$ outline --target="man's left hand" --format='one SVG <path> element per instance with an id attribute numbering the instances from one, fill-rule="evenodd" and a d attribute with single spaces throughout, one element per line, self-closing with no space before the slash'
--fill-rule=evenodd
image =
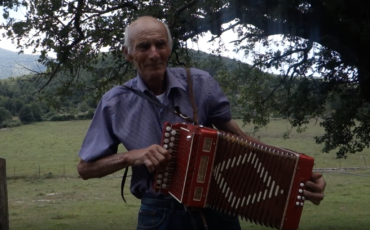
<path id="1" fill-rule="evenodd" d="M 320 204 L 324 197 L 324 191 L 326 186 L 326 182 L 325 181 L 322 177 L 322 174 L 312 172 L 311 179 L 311 180 L 306 182 L 306 188 L 304 192 L 304 197 L 305 195 L 306 200 L 310 200 L 313 204 L 318 205 Z"/>

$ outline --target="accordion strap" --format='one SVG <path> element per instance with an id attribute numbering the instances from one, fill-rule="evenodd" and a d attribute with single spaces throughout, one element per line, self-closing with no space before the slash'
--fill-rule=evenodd
<path id="1" fill-rule="evenodd" d="M 197 108 L 195 104 L 193 92 L 193 86 L 192 79 L 190 71 L 190 68 L 186 68 L 187 77 L 189 93 L 190 99 L 192 104 L 193 112 L 193 120 L 195 125 L 198 125 L 198 117 Z"/>
<path id="2" fill-rule="evenodd" d="M 124 202 L 127 203 L 124 197 L 123 190 L 124 192 L 124 187 L 127 175 L 128 170 L 128 166 L 127 168 L 126 166 L 124 174 L 122 178 L 121 187 L 121 195 Z"/>

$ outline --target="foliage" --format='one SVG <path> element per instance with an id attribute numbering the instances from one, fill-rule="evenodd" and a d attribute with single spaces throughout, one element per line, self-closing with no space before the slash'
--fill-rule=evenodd
<path id="1" fill-rule="evenodd" d="M 12 115 L 11 112 L 2 107 L 0 107 L 0 127 L 3 122 L 4 124 L 4 122 L 12 119 Z"/>
<path id="2" fill-rule="evenodd" d="M 128 23 L 142 15 L 151 15 L 167 22 L 174 38 L 174 45 L 169 65 L 189 66 L 191 62 L 186 50 L 186 42 L 189 38 L 196 42 L 208 30 L 213 36 L 211 41 L 216 41 L 219 36 L 226 31 L 233 30 L 239 35 L 234 41 L 236 50 L 240 50 L 254 57 L 254 66 L 261 69 L 275 68 L 281 71 L 281 77 L 267 88 L 263 88 L 256 96 L 250 94 L 246 85 L 238 85 L 242 106 L 245 121 L 255 117 L 254 123 L 258 126 L 266 125 L 270 115 L 268 106 L 279 104 L 279 111 L 285 116 L 289 116 L 293 125 L 303 130 L 308 117 L 318 117 L 324 115 L 325 119 L 321 124 L 328 134 L 317 138 L 319 142 L 325 143 L 324 151 L 338 148 L 338 157 L 342 157 L 353 150 L 359 151 L 358 143 L 364 146 L 369 146 L 369 134 L 364 127 L 367 122 L 367 116 L 363 114 L 370 100 L 370 56 L 370 18 L 368 12 L 370 5 L 369 1 L 327 0 L 323 1 L 313 0 L 300 1 L 294 0 L 279 0 L 247 1 L 243 0 L 191 1 L 169 0 L 127 1 L 52 1 L 48 0 L 36 1 L 27 0 L 23 1 L 3 0 L 3 17 L 6 21 L 0 26 L 6 30 L 3 36 L 13 39 L 20 49 L 31 47 L 40 54 L 39 62 L 47 67 L 46 71 L 39 74 L 38 79 L 42 83 L 40 89 L 46 99 L 56 98 L 63 102 L 63 98 L 75 91 L 85 92 L 94 89 L 96 99 L 114 84 L 120 84 L 135 74 L 134 70 L 122 57 L 121 47 L 124 41 L 124 30 Z M 327 103 L 339 100 L 341 104 L 348 104 L 352 100 L 356 100 L 354 111 L 359 114 L 355 115 L 334 110 L 327 114 L 324 108 Z M 25 10 L 25 20 L 16 20 L 10 17 L 10 11 Z M 350 133 L 345 139 L 343 135 L 331 135 L 340 132 L 341 121 L 346 121 Z M 45 87 L 52 81 L 58 81 L 62 83 L 58 88 L 48 91 Z M 223 49 L 222 43 L 215 42 L 214 53 L 220 53 Z M 255 48 L 257 44 L 265 47 L 266 52 L 258 53 Z M 93 75 L 93 80 L 88 82 L 82 75 Z M 102 64 L 108 57 L 112 60 L 111 65 Z M 258 92 L 259 85 L 252 85 L 254 92 Z M 51 50 L 57 55 L 54 59 L 49 55 Z M 278 34 L 282 39 L 274 40 Z M 340 96 L 346 91 L 347 97 Z M 102 49 L 110 50 L 103 54 Z"/>
<path id="3" fill-rule="evenodd" d="M 30 123 L 35 121 L 34 115 L 33 115 L 31 106 L 29 105 L 24 105 L 21 109 L 18 116 L 22 123 Z"/>
<path id="4" fill-rule="evenodd" d="M 40 107 L 39 104 L 35 103 L 31 103 L 30 106 L 34 119 L 34 121 L 43 121 L 42 112 Z"/>
<path id="5" fill-rule="evenodd" d="M 50 121 L 64 121 L 75 120 L 75 116 L 70 114 L 66 114 L 68 115 L 55 115 L 50 118 Z"/>
<path id="6" fill-rule="evenodd" d="M 52 120 L 70 120 L 72 117 L 65 118 L 66 116 L 71 114 L 73 110 L 81 111 L 84 113 L 81 119 L 87 119 L 92 118 L 90 110 L 94 108 L 88 106 L 93 104 L 95 109 L 96 103 L 95 98 L 89 94 L 85 95 L 81 93 L 76 92 L 70 95 L 66 95 L 61 98 L 43 99 L 40 94 L 35 94 L 42 83 L 34 83 L 35 77 L 31 75 L 21 76 L 22 77 L 4 79 L 0 80 L 0 108 L 3 108 L 10 112 L 10 115 L 17 116 L 21 115 L 20 111 L 26 104 L 31 110 L 32 116 L 24 118 L 28 121 L 21 121 L 24 122 L 37 122 L 45 120 L 51 120 L 51 117 L 56 116 Z M 56 89 L 60 83 L 56 81 L 50 83 L 48 90 Z M 16 125 L 18 124 L 10 121 L 6 123 L 7 127 Z M 57 117 L 62 113 L 69 113 L 66 115 L 62 115 L 62 119 Z M 46 103 L 51 100 L 54 103 Z M 21 114 L 24 115 L 24 110 Z M 71 116 L 75 119 L 74 115 Z"/>

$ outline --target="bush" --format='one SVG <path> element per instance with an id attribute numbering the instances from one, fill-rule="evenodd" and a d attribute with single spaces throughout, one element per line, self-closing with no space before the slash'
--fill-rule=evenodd
<path id="1" fill-rule="evenodd" d="M 65 121 L 74 120 L 76 119 L 74 115 L 70 114 L 65 114 L 67 115 L 55 115 L 50 118 L 50 121 Z"/>
<path id="2" fill-rule="evenodd" d="M 41 108 L 40 107 L 37 103 L 31 103 L 30 105 L 33 115 L 35 121 L 43 121 L 42 112 Z"/>
<path id="3" fill-rule="evenodd" d="M 20 111 L 18 116 L 22 123 L 30 123 L 34 121 L 35 119 L 32 112 L 31 106 L 27 105 L 24 105 L 20 110 Z"/>
<path id="4" fill-rule="evenodd" d="M 5 122 L 12 119 L 12 115 L 11 112 L 6 109 L 2 107 L 0 107 L 0 125 Z"/>
<path id="5" fill-rule="evenodd" d="M 21 121 L 17 120 L 17 121 L 12 120 L 8 120 L 8 121 L 3 122 L 2 127 L 7 128 L 17 127 L 22 125 Z"/>
<path id="6" fill-rule="evenodd" d="M 88 113 L 86 115 L 86 119 L 92 119 L 95 113 L 95 109 L 89 109 Z"/>
<path id="7" fill-rule="evenodd" d="M 46 115 L 45 113 L 45 118 L 49 119 L 50 118 L 56 115 L 56 112 L 53 110 L 49 111 Z"/>

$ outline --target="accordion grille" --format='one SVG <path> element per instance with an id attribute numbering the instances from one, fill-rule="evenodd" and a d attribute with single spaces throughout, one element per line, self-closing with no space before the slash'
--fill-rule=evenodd
<path id="1" fill-rule="evenodd" d="M 226 213 L 238 215 L 241 219 L 246 219 L 252 222 L 274 228 L 280 228 L 286 206 L 289 191 L 291 186 L 292 174 L 298 159 L 297 154 L 291 153 L 257 145 L 227 134 L 220 132 L 217 147 L 213 171 L 209 188 L 209 192 L 207 202 L 207 206 Z"/>

